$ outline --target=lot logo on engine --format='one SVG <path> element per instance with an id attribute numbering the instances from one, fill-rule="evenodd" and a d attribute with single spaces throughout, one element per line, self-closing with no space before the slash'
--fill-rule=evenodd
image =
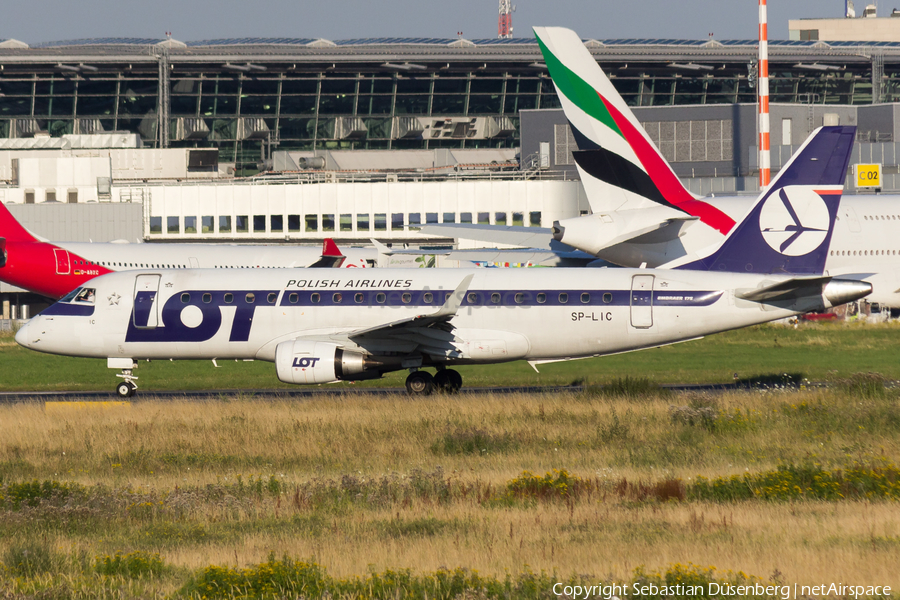
<path id="1" fill-rule="evenodd" d="M 315 368 L 316 363 L 321 359 L 318 357 L 294 357 L 292 367 L 297 368 Z"/>

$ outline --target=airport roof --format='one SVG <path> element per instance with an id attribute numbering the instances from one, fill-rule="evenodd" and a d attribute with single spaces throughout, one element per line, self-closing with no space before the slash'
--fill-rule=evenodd
<path id="1" fill-rule="evenodd" d="M 430 63 L 431 68 L 440 63 L 489 62 L 506 62 L 531 67 L 540 66 L 543 61 L 537 42 L 531 37 L 504 39 L 479 39 L 412 37 L 397 38 L 389 37 L 357 38 L 331 41 L 321 38 L 266 38 L 260 37 L 222 38 L 184 42 L 167 38 L 142 38 L 106 37 L 45 42 L 29 45 L 12 40 L 0 41 L 0 60 L 6 65 L 42 64 L 47 68 L 60 68 L 58 64 L 73 61 L 103 65 L 119 63 L 136 64 L 157 61 L 158 56 L 166 54 L 174 66 L 235 61 L 292 63 L 294 68 L 303 64 L 335 63 L 340 65 L 379 63 L 387 69 L 420 68 L 408 63 Z M 588 39 L 583 41 L 598 60 L 610 62 L 657 62 L 700 61 L 745 62 L 756 59 L 758 40 L 616 38 L 606 40 Z M 869 63 L 876 54 L 884 57 L 886 63 L 900 63 L 900 42 L 835 42 L 788 40 L 773 40 L 769 42 L 769 58 L 774 62 L 805 62 Z"/>
<path id="2" fill-rule="evenodd" d="M 238 38 L 221 38 L 184 42 L 186 47 L 283 45 L 296 46 L 306 46 L 322 41 L 335 46 L 408 45 L 444 46 L 459 42 L 460 38 L 405 37 L 401 38 L 378 37 L 374 38 L 358 38 L 330 41 L 319 38 L 280 38 L 242 37 Z M 735 40 L 702 40 L 667 38 L 617 38 L 605 40 L 590 40 L 605 46 L 691 46 L 700 47 L 713 45 L 732 46 L 755 46 L 759 43 L 755 39 Z M 29 48 L 61 48 L 77 46 L 141 46 L 154 45 L 166 42 L 167 38 L 102 37 L 42 42 L 28 45 Z M 769 40 L 768 45 L 776 47 L 862 47 L 900 47 L 900 42 L 835 41 L 827 42 L 811 40 Z M 537 45 L 533 38 L 485 39 L 464 40 L 477 46 Z"/>

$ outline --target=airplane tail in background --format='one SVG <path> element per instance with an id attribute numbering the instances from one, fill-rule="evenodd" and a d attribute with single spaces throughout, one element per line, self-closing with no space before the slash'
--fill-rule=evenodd
<path id="1" fill-rule="evenodd" d="M 725 235 L 734 225 L 734 220 L 718 209 L 698 199 L 684 187 L 670 166 L 575 32 L 565 28 L 549 27 L 535 27 L 534 31 L 579 149 L 573 153 L 588 198 L 595 213 L 663 205 L 699 219 Z"/>
<path id="2" fill-rule="evenodd" d="M 717 248 L 703 258 L 689 256 L 662 267 L 667 268 L 770 274 L 818 275 L 823 273 L 855 138 L 856 127 L 850 126 L 818 127 L 795 154 L 745 216 Z"/>
<path id="3" fill-rule="evenodd" d="M 319 260 L 309 265 L 309 268 L 340 268 L 346 259 L 346 257 L 340 250 L 332 238 L 326 238 L 323 242 L 322 254 Z"/>
<path id="4" fill-rule="evenodd" d="M 39 241 L 18 222 L 1 201 L 0 203 L 0 238 L 4 238 L 8 242 L 30 242 Z"/>

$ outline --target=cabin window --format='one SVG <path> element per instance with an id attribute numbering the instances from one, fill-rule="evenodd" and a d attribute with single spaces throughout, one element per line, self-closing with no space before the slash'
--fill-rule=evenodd
<path id="1" fill-rule="evenodd" d="M 342 302 L 342 294 L 340 293 L 334 293 L 332 299 L 333 299 L 333 303 L 338 304 Z"/>
<path id="2" fill-rule="evenodd" d="M 233 294 L 227 292 L 224 296 L 224 300 L 226 304 L 231 304 L 233 301 Z"/>
<path id="3" fill-rule="evenodd" d="M 181 296 L 181 302 L 185 304 L 189 303 L 190 301 L 190 294 L 188 293 L 183 293 Z"/>
<path id="4" fill-rule="evenodd" d="M 427 304 L 431 304 L 433 301 L 433 294 L 429 292 L 426 292 L 423 296 L 423 301 Z"/>
<path id="5" fill-rule="evenodd" d="M 559 303 L 562 304 L 567 304 L 568 300 L 568 294 L 566 293 L 560 293 L 559 296 Z"/>
<path id="6" fill-rule="evenodd" d="M 546 301 L 546 294 L 544 293 L 538 293 L 537 296 L 537 302 L 540 304 L 544 304 Z"/>
<path id="7" fill-rule="evenodd" d="M 383 293 L 378 293 L 376 296 L 376 302 L 381 304 L 385 303 L 386 297 L 387 296 Z"/>
<path id="8" fill-rule="evenodd" d="M 524 302 L 525 296 L 523 293 L 516 293 L 515 296 L 515 301 L 517 304 L 521 304 Z"/>
<path id="9" fill-rule="evenodd" d="M 467 300 L 469 304 L 473 304 L 473 305 L 478 303 L 478 296 L 477 294 L 473 292 L 474 293 L 469 293 L 467 296 Z"/>
<path id="10" fill-rule="evenodd" d="M 405 304 L 407 304 L 411 302 L 411 294 L 409 293 L 403 293 L 401 297 L 401 301 Z"/>
<path id="11" fill-rule="evenodd" d="M 501 298 L 500 294 L 495 292 L 491 294 L 491 302 L 494 304 L 499 304 L 501 300 Z"/>
<path id="12" fill-rule="evenodd" d="M 354 297 L 354 301 L 359 304 L 363 302 L 364 298 L 364 294 L 360 293 L 356 293 Z"/>
<path id="13" fill-rule="evenodd" d="M 247 293 L 245 297 L 245 302 L 249 304 L 251 304 L 255 302 L 255 294 L 251 293 Z"/>
<path id="14" fill-rule="evenodd" d="M 277 298 L 277 294 L 273 292 L 274 293 L 269 293 L 267 296 L 267 301 L 270 305 L 275 303 Z"/>
<path id="15" fill-rule="evenodd" d="M 312 303 L 316 304 L 320 303 L 320 294 L 318 293 L 315 293 L 311 294 L 310 299 Z"/>
<path id="16" fill-rule="evenodd" d="M 202 299 L 203 303 L 207 303 L 207 304 L 211 302 L 212 297 L 210 293 L 204 293 L 202 297 Z"/>
<path id="17" fill-rule="evenodd" d="M 591 298 L 590 294 L 588 293 L 582 293 L 581 296 L 581 302 L 584 303 L 589 303 Z"/>
<path id="18" fill-rule="evenodd" d="M 612 302 L 612 294 L 608 292 L 603 294 L 603 303 L 608 304 Z"/>

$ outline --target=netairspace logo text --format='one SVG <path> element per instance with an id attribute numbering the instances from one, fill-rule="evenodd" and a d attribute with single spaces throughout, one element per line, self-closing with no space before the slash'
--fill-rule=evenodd
<path id="1" fill-rule="evenodd" d="M 639 597 L 643 596 L 696 597 L 700 596 L 741 597 L 755 596 L 780 598 L 784 600 L 790 600 L 805 596 L 841 596 L 849 598 L 856 598 L 874 596 L 890 596 L 891 586 L 871 586 L 835 584 L 823 584 L 810 586 L 797 584 L 789 585 L 737 585 L 712 582 L 701 585 L 609 584 L 601 584 L 589 586 L 558 583 L 553 586 L 552 592 L 557 596 L 575 599 L 598 599 L 609 600 L 625 596 Z"/>

